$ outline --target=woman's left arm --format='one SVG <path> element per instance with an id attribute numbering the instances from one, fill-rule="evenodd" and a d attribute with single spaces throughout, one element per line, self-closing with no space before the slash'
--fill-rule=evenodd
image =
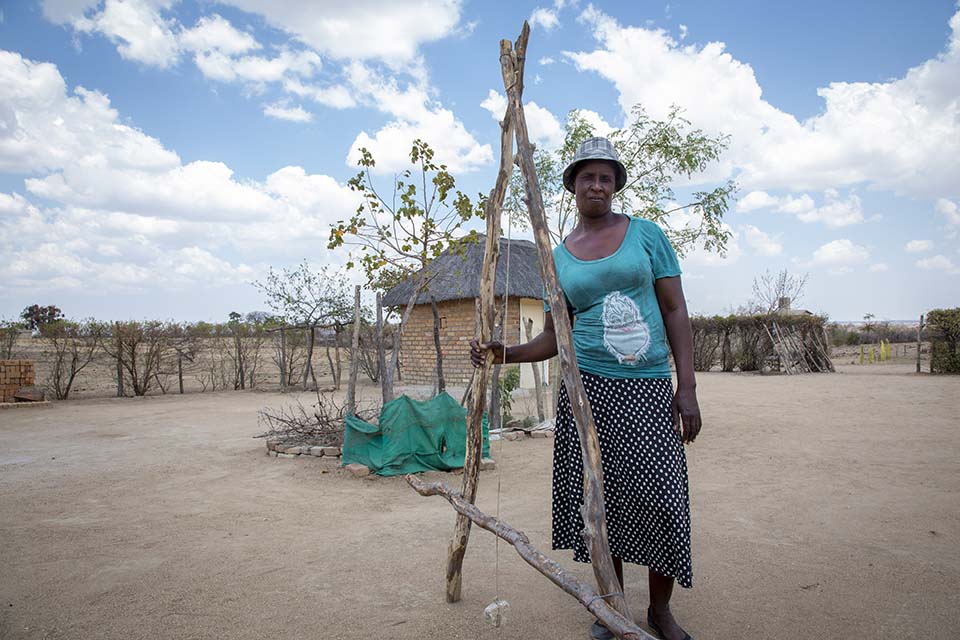
<path id="1" fill-rule="evenodd" d="M 693 361 L 692 329 L 683 294 L 680 276 L 655 279 L 655 291 L 662 316 L 667 336 L 674 358 L 677 374 L 677 389 L 674 397 L 673 406 L 675 427 L 681 434 L 683 443 L 693 443 L 701 429 L 702 422 L 696 394 L 696 384 Z"/>

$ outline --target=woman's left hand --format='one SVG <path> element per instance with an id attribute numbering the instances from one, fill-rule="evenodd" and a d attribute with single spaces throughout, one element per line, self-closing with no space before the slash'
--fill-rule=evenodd
<path id="1" fill-rule="evenodd" d="M 678 386 L 673 399 L 674 429 L 680 434 L 684 444 L 692 443 L 700 432 L 702 423 L 695 387 Z"/>

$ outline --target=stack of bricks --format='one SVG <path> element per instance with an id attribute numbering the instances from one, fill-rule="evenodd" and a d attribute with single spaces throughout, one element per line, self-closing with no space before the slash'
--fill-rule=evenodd
<path id="1" fill-rule="evenodd" d="M 33 361 L 23 360 L 0 360 L 0 402 L 15 402 L 14 396 L 20 387 L 33 386 L 35 383 L 35 370 Z"/>

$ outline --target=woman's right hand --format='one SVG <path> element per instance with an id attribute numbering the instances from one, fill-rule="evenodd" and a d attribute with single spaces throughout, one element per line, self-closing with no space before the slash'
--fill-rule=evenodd
<path id="1" fill-rule="evenodd" d="M 506 347 L 501 343 L 496 341 L 492 341 L 488 343 L 481 344 L 475 339 L 470 341 L 471 349 L 470 355 L 472 364 L 476 368 L 481 367 L 484 363 L 487 352 L 492 352 L 494 357 L 492 363 L 495 364 L 503 364 Z"/>

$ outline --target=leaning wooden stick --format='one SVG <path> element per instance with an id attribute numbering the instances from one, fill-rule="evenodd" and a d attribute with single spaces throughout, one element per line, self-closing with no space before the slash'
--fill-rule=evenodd
<path id="1" fill-rule="evenodd" d="M 445 483 L 424 481 L 416 475 L 406 475 L 406 481 L 422 496 L 440 495 L 446 499 L 458 513 L 512 545 L 522 558 L 563 590 L 574 597 L 619 638 L 634 640 L 655 640 L 630 619 L 626 618 L 607 604 L 594 589 L 538 550 L 524 533 L 504 522 L 486 514 Z"/>
<path id="2" fill-rule="evenodd" d="M 495 311 L 495 299 L 494 284 L 501 229 L 501 212 L 512 169 L 513 157 L 513 133 L 512 120 L 508 109 L 501 126 L 501 161 L 496 183 L 485 204 L 486 238 L 484 257 L 481 273 L 479 297 L 480 342 L 489 342 L 493 335 Z M 487 383 L 493 356 L 489 352 L 482 367 L 473 376 L 469 393 L 471 402 L 467 420 L 467 430 L 466 451 L 461 494 L 465 500 L 472 504 L 476 497 L 482 448 L 482 421 L 485 404 Z M 446 577 L 446 598 L 448 602 L 459 602 L 461 595 L 463 561 L 469 539 L 471 520 L 462 514 L 457 517 L 454 533 L 449 547 Z"/>
<path id="3" fill-rule="evenodd" d="M 524 179 L 527 204 L 538 250 L 544 284 L 549 297 L 557 340 L 561 371 L 578 431 L 582 451 L 584 486 L 584 502 L 581 511 L 584 527 L 582 536 L 589 551 L 600 594 L 607 595 L 609 604 L 628 620 L 632 619 L 622 588 L 616 576 L 607 538 L 605 510 L 603 496 L 603 478 L 599 442 L 589 402 L 583 386 L 575 355 L 571 325 L 563 292 L 560 288 L 553 258 L 545 211 L 536 171 L 522 103 L 524 61 L 530 26 L 525 22 L 514 49 L 509 39 L 500 42 L 500 56 L 503 80 L 513 118 L 517 141 L 517 153 Z"/>

